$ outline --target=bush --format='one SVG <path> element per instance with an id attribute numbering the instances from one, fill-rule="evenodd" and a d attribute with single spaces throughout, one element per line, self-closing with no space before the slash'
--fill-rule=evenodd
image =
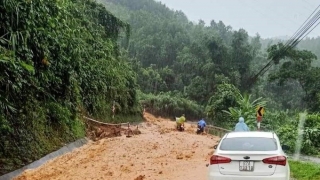
<path id="1" fill-rule="evenodd" d="M 166 92 L 168 93 L 161 93 L 157 95 L 149 94 L 145 94 L 141 92 L 140 91 L 139 96 L 139 97 L 141 104 L 145 106 L 146 110 L 156 115 L 173 118 L 173 117 L 177 116 L 178 117 L 182 115 L 183 114 L 185 114 L 187 119 L 191 119 L 196 120 L 203 117 L 202 111 L 202 107 L 195 102 L 183 97 L 178 93 Z"/>
<path id="2" fill-rule="evenodd" d="M 304 154 L 309 155 L 316 155 L 319 153 L 320 145 L 320 140 L 319 142 L 320 136 L 319 130 L 320 126 L 320 116 L 317 114 L 309 114 L 311 115 L 307 115 L 304 126 L 303 132 L 303 136 L 301 148 L 301 152 Z M 281 143 L 284 144 L 288 145 L 292 148 L 288 152 L 294 153 L 298 135 L 298 130 L 299 118 L 297 115 L 296 117 L 286 123 L 282 124 L 276 131 L 279 136 Z"/>
<path id="3" fill-rule="evenodd" d="M 40 158 L 48 153 L 58 149 L 64 144 L 75 140 L 81 137 L 84 137 L 85 132 L 84 129 L 84 123 L 76 116 L 73 117 L 69 109 L 59 103 L 54 102 L 44 103 L 31 99 L 25 105 L 23 111 L 15 113 L 15 122 L 11 122 L 9 128 L 2 129 L 0 132 L 1 133 L 0 140 L 2 142 L 0 146 L 0 164 L 2 165 L 2 169 L 1 173 L 4 173 L 16 168 L 32 162 L 33 161 Z M 1 118 L 2 123 L 5 119 Z"/>

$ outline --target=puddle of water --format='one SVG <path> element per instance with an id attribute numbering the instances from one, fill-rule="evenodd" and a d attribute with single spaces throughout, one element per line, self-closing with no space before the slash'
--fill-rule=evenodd
<path id="1" fill-rule="evenodd" d="M 299 113 L 299 117 L 298 134 L 296 140 L 296 145 L 295 149 L 294 160 L 299 160 L 300 158 L 301 150 L 301 146 L 303 141 L 304 127 L 305 122 L 307 115 L 307 113 L 305 112 L 303 113 Z"/>

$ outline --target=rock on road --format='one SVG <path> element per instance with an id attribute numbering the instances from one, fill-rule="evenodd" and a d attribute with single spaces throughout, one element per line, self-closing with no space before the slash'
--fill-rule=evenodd
<path id="1" fill-rule="evenodd" d="M 196 125 L 186 124 L 186 132 L 175 132 L 174 122 L 164 119 L 155 117 L 147 113 L 145 115 L 147 122 L 142 123 L 139 128 L 142 133 L 138 135 L 128 138 L 124 136 L 114 138 L 104 139 L 94 142 L 90 142 L 82 147 L 50 161 L 36 169 L 26 171 L 14 180 L 40 180 L 44 179 L 49 180 L 108 180 L 206 180 L 208 171 L 206 166 L 213 151 L 213 147 L 220 138 L 209 135 L 195 135 Z"/>

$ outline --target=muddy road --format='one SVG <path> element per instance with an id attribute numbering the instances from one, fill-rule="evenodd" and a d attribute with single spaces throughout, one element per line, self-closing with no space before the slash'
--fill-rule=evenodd
<path id="1" fill-rule="evenodd" d="M 94 142 L 90 142 L 82 147 L 60 157 L 54 159 L 34 170 L 28 170 L 15 179 L 16 180 L 89 180 L 203 180 L 207 179 L 207 168 L 206 166 L 213 151 L 213 147 L 220 138 L 209 135 L 195 135 L 196 126 L 187 124 L 185 132 L 176 132 L 174 126 L 174 122 L 160 118 L 156 118 L 150 114 L 145 114 L 146 122 L 142 123 L 139 127 L 141 134 L 128 138 L 124 135 L 119 137 L 104 139 Z"/>

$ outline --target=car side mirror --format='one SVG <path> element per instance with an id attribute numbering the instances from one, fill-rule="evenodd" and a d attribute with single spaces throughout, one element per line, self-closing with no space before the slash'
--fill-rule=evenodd
<path id="1" fill-rule="evenodd" d="M 284 150 L 285 151 L 290 149 L 291 148 L 287 145 L 282 145 L 282 150 Z"/>
<path id="2" fill-rule="evenodd" d="M 217 145 L 213 145 L 215 146 L 212 148 L 217 149 Z"/>

